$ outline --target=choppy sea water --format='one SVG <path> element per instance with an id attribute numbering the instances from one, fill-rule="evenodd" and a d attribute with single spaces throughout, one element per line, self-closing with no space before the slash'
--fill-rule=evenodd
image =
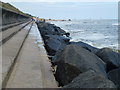
<path id="1" fill-rule="evenodd" d="M 71 39 L 72 37 L 71 41 L 76 41 L 74 42 L 81 41 L 82 41 L 89 44 L 99 48 L 108 47 L 114 49 L 118 49 L 118 20 L 112 19 L 105 20 L 101 19 L 102 20 L 80 20 L 64 21 L 53 21 L 49 22 L 52 23 L 60 27 L 64 30 L 70 33 L 71 35 Z"/>

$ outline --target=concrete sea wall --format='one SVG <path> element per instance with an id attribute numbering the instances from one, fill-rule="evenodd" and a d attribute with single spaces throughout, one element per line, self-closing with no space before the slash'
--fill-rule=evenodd
<path id="1" fill-rule="evenodd" d="M 2 7 L 0 7 L 0 25 L 4 25 L 11 24 L 19 22 L 21 22 L 25 21 L 30 20 L 30 18 L 26 16 L 20 14 L 16 12 L 8 10 Z"/>

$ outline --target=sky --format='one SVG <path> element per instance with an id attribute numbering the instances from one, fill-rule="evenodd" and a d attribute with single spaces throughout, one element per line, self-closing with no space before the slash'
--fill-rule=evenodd
<path id="1" fill-rule="evenodd" d="M 1 1 L 8 2 L 118 2 L 120 0 L 3 0 Z"/>
<path id="2" fill-rule="evenodd" d="M 90 1 L 86 0 L 82 1 L 84 0 L 69 1 L 67 0 L 62 1 L 58 0 L 54 1 L 56 0 L 51 0 L 51 2 L 50 2 L 47 0 L 43 2 L 42 0 L 38 1 L 40 0 L 33 0 L 28 2 L 27 0 L 23 2 L 21 1 L 23 0 L 2 0 L 6 2 L 10 2 L 10 3 L 24 12 L 38 17 L 43 18 L 50 19 L 48 18 L 57 19 L 117 19 L 118 17 L 118 4 L 117 0 L 106 0 L 106 3 L 105 0 L 104 1 L 104 2 L 100 0 L 94 0 Z"/>

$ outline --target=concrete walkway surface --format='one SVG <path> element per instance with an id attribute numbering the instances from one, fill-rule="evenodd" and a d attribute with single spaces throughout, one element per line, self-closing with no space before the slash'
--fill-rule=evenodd
<path id="1" fill-rule="evenodd" d="M 0 51 L 2 51 L 2 73 L 1 71 L 2 75 L 2 87 L 5 87 L 6 84 L 10 74 L 15 63 L 17 57 L 24 41 L 28 33 L 32 23 L 30 24 L 24 28 L 16 34 L 4 44 L 1 46 L 0 47 Z"/>
<path id="2" fill-rule="evenodd" d="M 35 22 L 27 38 L 26 39 L 24 44 L 16 60 L 16 63 L 11 74 L 6 87 L 9 88 L 57 88 L 57 84 L 55 80 L 54 76 L 52 72 L 51 64 L 48 59 L 46 52 L 43 46 L 43 43 L 38 30 L 36 25 Z M 5 58 L 9 58 L 7 57 L 5 56 Z M 7 48 L 9 49 L 12 47 Z M 11 54 L 13 53 L 12 51 Z"/>

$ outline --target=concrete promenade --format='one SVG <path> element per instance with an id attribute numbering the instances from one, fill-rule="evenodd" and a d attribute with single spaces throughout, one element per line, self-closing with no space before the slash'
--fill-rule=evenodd
<path id="1" fill-rule="evenodd" d="M 20 31 L 4 44 L 2 46 L 2 55 L 3 53 L 2 62 L 2 83 L 3 88 L 56 88 L 57 86 L 57 84 L 55 80 L 54 76 L 52 72 L 51 64 L 48 59 L 46 52 L 43 46 L 43 43 L 36 25 L 35 22 L 33 25 L 31 29 L 31 27 L 32 23 L 31 23 L 28 25 Z"/>

